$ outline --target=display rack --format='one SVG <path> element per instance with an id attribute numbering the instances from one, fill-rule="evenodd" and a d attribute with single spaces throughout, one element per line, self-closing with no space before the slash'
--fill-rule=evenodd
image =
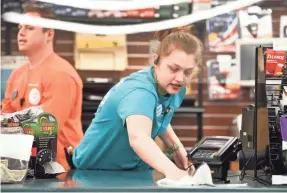
<path id="1" fill-rule="evenodd" d="M 280 129 L 279 119 L 283 112 L 282 106 L 280 106 L 280 101 L 282 98 L 283 86 L 287 86 L 287 69 L 285 68 L 282 76 L 278 77 L 272 77 L 265 75 L 266 63 L 264 52 L 268 49 L 273 49 L 273 47 L 265 47 L 259 46 L 256 50 L 257 59 L 255 67 L 255 103 L 254 134 L 255 138 L 254 142 L 255 150 L 254 154 L 255 160 L 254 174 L 254 178 L 259 181 L 264 183 L 271 184 L 271 175 L 279 175 L 283 173 L 282 146 L 281 127 Z M 258 119 L 258 115 L 259 109 L 266 107 L 268 113 L 267 120 L 268 128 L 266 132 L 268 132 L 268 143 L 263 145 L 266 145 L 265 153 L 265 157 L 263 161 L 259 161 L 258 157 L 259 153 L 258 148 L 262 135 L 264 139 L 265 133 L 261 132 L 264 131 L 259 126 L 259 121 L 265 122 L 261 119 Z M 259 171 L 261 169 L 265 175 L 259 175 Z"/>

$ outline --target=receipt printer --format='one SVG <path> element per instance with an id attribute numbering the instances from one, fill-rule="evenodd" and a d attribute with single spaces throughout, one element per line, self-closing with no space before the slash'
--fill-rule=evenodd
<path id="1" fill-rule="evenodd" d="M 230 161 L 235 161 L 237 158 L 237 154 L 242 148 L 241 142 L 239 141 L 237 137 L 223 136 L 205 136 L 197 143 L 193 149 L 189 151 L 188 155 L 190 161 L 194 163 L 195 166 L 199 165 L 203 162 L 207 163 L 213 173 L 212 174 L 213 179 L 219 179 L 225 182 L 229 182 L 227 180 L 227 174 L 229 169 Z"/>

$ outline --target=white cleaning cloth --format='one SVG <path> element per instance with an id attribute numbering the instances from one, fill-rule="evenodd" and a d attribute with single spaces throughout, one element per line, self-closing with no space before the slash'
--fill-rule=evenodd
<path id="1" fill-rule="evenodd" d="M 184 186 L 203 185 L 209 185 L 214 186 L 212 179 L 211 172 L 209 166 L 205 163 L 203 163 L 196 171 L 194 175 L 193 176 L 187 175 L 180 179 L 181 180 L 175 181 L 171 180 L 167 178 L 162 179 L 157 182 L 158 185 L 160 186 L 171 187 Z"/>
<path id="2" fill-rule="evenodd" d="M 246 184 L 226 184 L 214 185 L 213 182 L 210 169 L 208 165 L 205 163 L 203 163 L 196 171 L 194 175 L 193 176 L 187 175 L 180 179 L 181 180 L 175 181 L 171 180 L 167 178 L 162 179 L 156 182 L 158 186 L 167 187 L 182 187 L 182 188 L 186 187 L 203 185 L 215 187 L 228 188 L 241 187 L 245 187 L 248 185 Z"/>

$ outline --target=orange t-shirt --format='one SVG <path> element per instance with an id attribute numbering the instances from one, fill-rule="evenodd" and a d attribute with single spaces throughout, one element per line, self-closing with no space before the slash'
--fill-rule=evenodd
<path id="1" fill-rule="evenodd" d="M 7 83 L 5 98 L 2 102 L 2 112 L 7 113 L 16 112 L 32 106 L 37 106 L 42 105 L 44 111 L 50 113 L 55 116 L 58 121 L 57 160 L 67 171 L 69 168 L 64 151 L 64 147 L 77 146 L 80 142 L 83 136 L 82 124 L 81 123 L 82 101 L 82 94 L 83 84 L 81 79 L 75 69 L 68 62 L 54 53 L 50 55 L 40 64 L 29 70 L 29 64 L 26 64 L 14 70 L 11 74 Z"/>

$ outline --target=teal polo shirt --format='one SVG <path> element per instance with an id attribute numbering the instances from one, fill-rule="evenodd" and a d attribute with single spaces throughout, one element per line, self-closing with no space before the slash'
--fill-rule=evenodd
<path id="1" fill-rule="evenodd" d="M 73 156 L 73 162 L 76 168 L 83 169 L 125 170 L 128 169 L 150 169 L 150 167 L 134 152 L 129 143 L 128 133 L 125 122 L 126 118 L 131 115 L 143 115 L 149 117 L 153 123 L 151 136 L 154 140 L 158 136 L 162 135 L 166 130 L 174 114 L 174 112 L 181 104 L 185 95 L 186 90 L 185 88 L 175 95 L 161 96 L 157 93 L 157 89 L 154 78 L 153 67 L 148 67 L 148 68 L 138 71 L 123 79 L 113 87 L 109 91 L 102 100 L 94 117 L 90 125 L 86 131 L 83 139 L 79 145 L 75 148 Z"/>

